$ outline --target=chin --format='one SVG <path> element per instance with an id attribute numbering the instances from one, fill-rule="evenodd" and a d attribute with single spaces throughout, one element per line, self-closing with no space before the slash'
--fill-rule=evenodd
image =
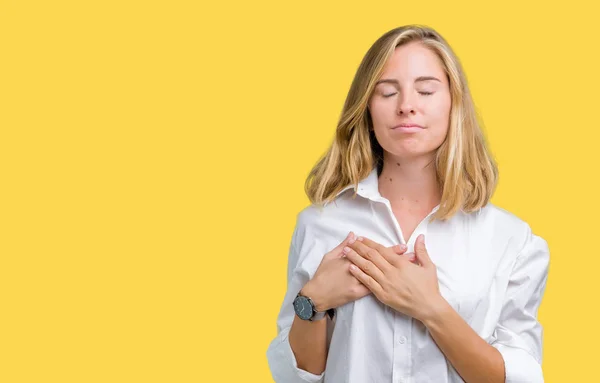
<path id="1" fill-rule="evenodd" d="M 436 149 L 413 148 L 402 145 L 399 149 L 397 144 L 396 147 L 391 150 L 383 149 L 389 154 L 399 159 L 406 159 L 417 158 L 427 156 L 434 156 L 436 152 Z"/>

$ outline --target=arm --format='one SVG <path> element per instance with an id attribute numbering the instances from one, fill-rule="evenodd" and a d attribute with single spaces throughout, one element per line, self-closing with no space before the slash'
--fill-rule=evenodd
<path id="1" fill-rule="evenodd" d="M 440 349 L 466 383 L 486 382 L 493 383 L 504 383 L 504 365 L 502 356 L 497 349 L 491 346 L 474 331 L 452 307 L 446 300 L 440 303 L 434 315 L 423 322 L 428 329 L 432 337 Z"/>
<path id="2" fill-rule="evenodd" d="M 289 335 L 289 342 L 297 361 L 298 368 L 316 375 L 322 374 L 325 370 L 327 355 L 327 330 L 326 332 L 327 315 L 324 319 L 316 321 L 308 321 L 302 320 L 295 314 L 293 322 Z M 315 297 L 315 293 L 311 289 L 311 285 L 307 284 L 302 290 L 303 295 L 311 297 Z M 318 300 L 314 300 L 317 307 L 317 311 L 323 311 L 318 307 Z"/>
<path id="3" fill-rule="evenodd" d="M 546 241 L 529 231 L 526 242 L 517 259 L 509 280 L 505 297 L 504 303 L 491 345 L 501 353 L 504 359 L 506 372 L 506 383 L 513 383 L 528 382 L 535 383 L 543 383 L 544 381 L 541 365 L 542 361 L 542 345 L 543 329 L 537 318 L 538 311 L 546 286 L 549 267 L 549 250 Z"/>
<path id="4" fill-rule="evenodd" d="M 309 272 L 300 267 L 299 254 L 294 244 L 296 240 L 297 232 L 296 227 L 292 240 L 289 253 L 288 268 L 288 288 L 277 321 L 278 334 L 269 345 L 267 352 L 268 363 L 275 382 L 296 383 L 317 383 L 323 381 L 324 374 L 318 372 L 324 370 L 326 359 L 326 323 L 329 319 L 313 322 L 300 320 L 295 314 L 293 307 L 293 301 L 297 294 L 309 280 Z M 302 291 L 309 295 L 312 291 Z"/>
<path id="5" fill-rule="evenodd" d="M 447 302 L 440 304 L 436 314 L 424 322 L 439 347 L 466 382 L 484 382 L 535 383 L 544 381 L 541 365 L 542 357 L 542 327 L 536 317 L 546 286 L 549 264 L 549 251 L 546 241 L 529 231 L 523 248 L 516 259 L 507 287 L 505 299 L 495 332 L 495 340 L 490 344 L 483 340 L 452 308 Z"/>

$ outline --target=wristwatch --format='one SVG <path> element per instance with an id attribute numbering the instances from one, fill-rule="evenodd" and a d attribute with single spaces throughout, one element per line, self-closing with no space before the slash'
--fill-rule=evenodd
<path id="1" fill-rule="evenodd" d="M 333 308 L 326 311 L 320 312 L 317 311 L 314 302 L 308 297 L 298 293 L 293 303 L 294 309 L 296 314 L 300 319 L 305 320 L 312 321 L 316 321 L 320 320 L 324 318 L 326 313 L 332 320 L 335 314 L 335 310 Z"/>

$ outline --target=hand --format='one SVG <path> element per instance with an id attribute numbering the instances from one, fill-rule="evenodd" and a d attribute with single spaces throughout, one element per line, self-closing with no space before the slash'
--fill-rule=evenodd
<path id="1" fill-rule="evenodd" d="M 439 290 L 436 266 L 431 260 L 427 252 L 422 233 L 416 240 L 415 247 L 416 264 L 407 261 L 406 257 L 398 257 L 387 248 L 367 238 L 361 238 L 345 248 L 346 258 L 351 261 L 350 272 L 377 297 L 380 301 L 396 310 L 419 320 L 423 321 L 433 316 L 442 305 L 444 300 Z"/>
<path id="2" fill-rule="evenodd" d="M 342 250 L 346 246 L 351 246 L 356 240 L 354 233 L 351 231 L 344 241 L 324 256 L 313 278 L 302 288 L 301 293 L 306 296 L 310 297 L 314 302 L 317 311 L 325 311 L 331 308 L 337 308 L 349 302 L 354 301 L 367 295 L 371 294 L 371 291 L 349 272 L 349 267 L 351 263 L 345 256 Z M 390 253 L 397 257 L 405 253 L 406 249 L 403 245 L 396 245 L 391 247 L 385 248 Z M 414 256 L 407 256 L 407 260 L 415 260 Z"/>

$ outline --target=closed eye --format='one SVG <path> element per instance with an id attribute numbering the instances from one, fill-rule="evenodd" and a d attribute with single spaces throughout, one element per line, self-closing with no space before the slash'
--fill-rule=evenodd
<path id="1" fill-rule="evenodd" d="M 426 96 L 432 95 L 434 93 L 432 92 L 417 92 L 420 94 Z M 385 95 L 382 96 L 387 98 L 392 96 L 398 93 L 396 92 L 391 94 Z"/>

